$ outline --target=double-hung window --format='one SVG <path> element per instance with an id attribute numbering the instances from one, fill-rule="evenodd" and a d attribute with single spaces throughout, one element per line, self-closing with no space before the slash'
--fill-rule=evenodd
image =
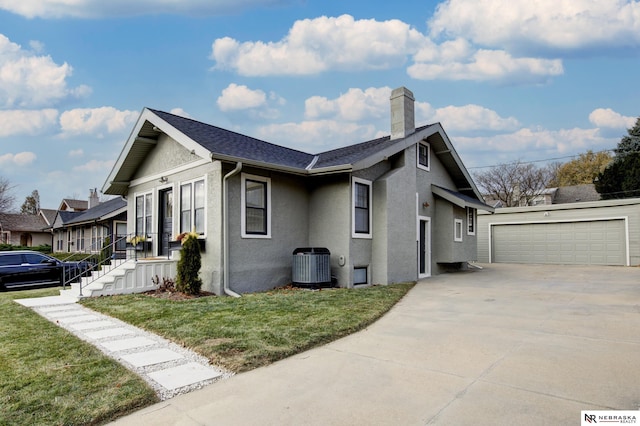
<path id="1" fill-rule="evenodd" d="M 271 179 L 266 177 L 243 174 L 241 181 L 242 186 L 241 197 L 241 202 L 242 206 L 241 217 L 242 222 L 241 229 L 243 238 L 270 238 L 271 234 Z"/>
<path id="2" fill-rule="evenodd" d="M 467 234 L 470 235 L 475 235 L 476 223 L 476 209 L 471 208 L 467 206 Z"/>
<path id="3" fill-rule="evenodd" d="M 205 232 L 205 183 L 203 179 L 191 182 L 180 185 L 180 232 L 189 232 L 194 231 L 203 236 Z"/>
<path id="4" fill-rule="evenodd" d="M 145 194 L 136 196 L 136 207 L 135 216 L 136 220 L 135 225 L 135 234 L 138 236 L 151 236 L 152 232 L 152 193 Z"/>
<path id="5" fill-rule="evenodd" d="M 422 141 L 417 144 L 417 167 L 424 170 L 429 171 L 430 169 L 430 145 L 426 142 Z"/>
<path id="6" fill-rule="evenodd" d="M 370 181 L 353 177 L 352 189 L 352 236 L 355 238 L 372 238 L 372 231 L 371 227 L 372 217 L 371 203 L 372 197 L 372 185 Z"/>

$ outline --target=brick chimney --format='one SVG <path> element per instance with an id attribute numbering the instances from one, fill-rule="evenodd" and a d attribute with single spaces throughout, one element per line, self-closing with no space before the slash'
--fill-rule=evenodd
<path id="1" fill-rule="evenodd" d="M 415 132 L 414 96 L 411 91 L 404 87 L 400 87 L 392 91 L 390 99 L 391 109 L 391 140 L 403 138 Z"/>

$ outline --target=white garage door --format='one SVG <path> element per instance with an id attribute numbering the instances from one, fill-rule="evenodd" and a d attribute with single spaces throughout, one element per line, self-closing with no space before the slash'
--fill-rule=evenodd
<path id="1" fill-rule="evenodd" d="M 569 264 L 602 265 L 626 265 L 626 242 L 624 220 L 600 220 L 598 221 L 521 224 L 504 224 L 492 226 L 492 262 L 507 263 Z"/>

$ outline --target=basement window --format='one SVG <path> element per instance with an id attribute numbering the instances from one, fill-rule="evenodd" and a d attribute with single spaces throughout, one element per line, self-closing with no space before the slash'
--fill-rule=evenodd
<path id="1" fill-rule="evenodd" d="M 354 267 L 353 274 L 353 281 L 354 285 L 364 285 L 368 284 L 368 267 Z"/>

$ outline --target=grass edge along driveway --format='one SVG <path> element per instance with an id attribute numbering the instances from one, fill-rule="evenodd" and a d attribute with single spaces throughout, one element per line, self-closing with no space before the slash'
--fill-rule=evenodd
<path id="1" fill-rule="evenodd" d="M 413 287 L 414 282 L 356 289 L 328 289 L 317 291 L 282 289 L 269 292 L 245 295 L 240 299 L 212 296 L 178 301 L 138 294 L 84 299 L 83 305 L 157 334 L 200 353 L 210 359 L 212 363 L 236 372 L 247 371 L 337 339 L 364 328 L 386 313 Z M 104 355 L 97 349 L 43 318 L 31 310 L 13 302 L 15 298 L 44 296 L 57 294 L 57 289 L 0 293 L 0 424 L 101 424 L 157 402 L 154 392 L 142 379 Z"/>
<path id="2" fill-rule="evenodd" d="M 83 305 L 159 335 L 207 357 L 211 363 L 235 372 L 242 372 L 265 365 L 337 339 L 362 329 L 382 316 L 410 290 L 415 283 L 403 283 L 386 286 L 374 286 L 357 289 L 325 289 L 318 291 L 311 291 L 294 288 L 284 288 L 262 293 L 245 294 L 241 298 L 221 297 L 206 297 L 177 301 L 140 294 L 84 299 Z"/>

